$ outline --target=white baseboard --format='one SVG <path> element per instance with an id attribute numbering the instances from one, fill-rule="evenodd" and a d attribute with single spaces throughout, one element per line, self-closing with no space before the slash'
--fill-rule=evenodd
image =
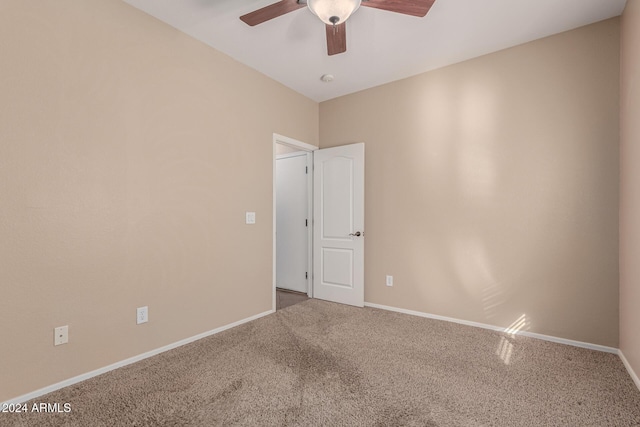
<path id="1" fill-rule="evenodd" d="M 94 370 L 37 390 L 17 397 L 4 402 L 0 402 L 0 406 L 7 404 L 13 404 L 22 403 L 57 390 L 80 382 L 113 370 L 142 360 L 195 341 L 221 332 L 234 327 L 257 319 L 275 312 L 273 309 L 265 312 L 249 317 L 215 329 L 190 337 L 144 353 L 112 364 L 105 367 Z"/>
<path id="2" fill-rule="evenodd" d="M 456 323 L 501 332 L 507 332 L 516 335 L 520 335 L 557 343 L 610 353 L 619 354 L 619 350 L 616 348 L 589 343 L 561 338 L 535 333 L 524 331 L 513 331 L 509 328 L 469 321 L 448 317 L 399 308 L 371 303 L 365 302 L 365 306 L 422 317 Z"/>
<path id="3" fill-rule="evenodd" d="M 638 389 L 640 390 L 640 379 L 631 366 L 622 352 L 622 350 L 619 350 L 618 353 L 622 361 L 628 372 L 635 384 Z"/>
<path id="4" fill-rule="evenodd" d="M 0 405 L 22 403 L 57 390 L 116 369 L 139 361 L 192 342 L 271 314 L 275 310 L 270 310 L 226 325 L 144 353 L 60 382 L 0 403 Z M 640 380 L 620 350 L 610 347 L 555 337 L 523 331 L 519 331 L 515 334 L 548 341 L 611 353 L 618 354 L 636 386 L 640 389 Z M 365 306 L 422 317 L 450 322 L 502 332 L 507 332 L 507 328 L 470 321 L 388 306 L 365 302 Z"/>

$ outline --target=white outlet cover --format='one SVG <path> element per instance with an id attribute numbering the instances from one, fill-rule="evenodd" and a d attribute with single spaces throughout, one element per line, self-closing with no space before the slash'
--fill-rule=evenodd
<path id="1" fill-rule="evenodd" d="M 254 212 L 246 212 L 246 224 L 255 224 L 256 222 L 256 213 Z"/>
<path id="2" fill-rule="evenodd" d="M 140 324 L 148 322 L 148 306 L 143 306 L 145 307 L 141 307 L 137 308 L 137 314 L 136 316 L 137 320 L 137 324 Z"/>
<path id="3" fill-rule="evenodd" d="M 393 276 L 387 275 L 386 278 L 386 285 L 390 287 L 393 286 Z"/>
<path id="4" fill-rule="evenodd" d="M 54 328 L 54 344 L 55 346 L 68 343 L 68 324 L 67 326 L 63 326 Z"/>

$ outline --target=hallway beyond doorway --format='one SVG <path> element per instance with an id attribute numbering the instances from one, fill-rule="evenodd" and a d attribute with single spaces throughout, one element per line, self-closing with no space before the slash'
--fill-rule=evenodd
<path id="1" fill-rule="evenodd" d="M 280 310 L 287 307 L 291 306 L 309 299 L 306 293 L 292 291 L 276 288 L 276 310 Z"/>

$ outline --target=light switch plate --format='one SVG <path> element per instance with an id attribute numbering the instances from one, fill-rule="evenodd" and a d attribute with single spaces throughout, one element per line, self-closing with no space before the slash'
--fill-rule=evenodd
<path id="1" fill-rule="evenodd" d="M 256 222 L 256 213 L 254 212 L 246 212 L 246 224 L 255 224 Z"/>

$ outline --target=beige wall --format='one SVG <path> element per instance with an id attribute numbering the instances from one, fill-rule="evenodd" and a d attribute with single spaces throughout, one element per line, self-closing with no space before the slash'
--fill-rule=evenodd
<path id="1" fill-rule="evenodd" d="M 51 0 L 43 1 L 1 0 L 0 5 L 0 349 L 0 402 L 109 364 L 271 309 L 272 297 L 272 132 L 318 145 L 318 104 L 117 0 Z M 53 327 L 69 324 L 70 344 L 53 347 Z M 149 305 L 150 323 L 135 325 L 135 307 Z M 257 225 L 244 224 L 245 210 L 257 211 Z"/>
<path id="2" fill-rule="evenodd" d="M 517 325 L 523 330 L 614 347 L 618 346 L 618 248 L 619 22 L 616 18 L 320 104 L 320 143 L 322 148 L 361 140 L 366 143 L 366 196 L 365 301 L 501 326 Z M 394 275 L 394 287 L 385 287 L 386 274 Z"/>
<path id="3" fill-rule="evenodd" d="M 629 0 L 621 20 L 621 103 L 620 192 L 621 201 L 620 206 L 620 348 L 637 375 L 640 375 L 640 191 L 640 119 L 640 0 Z"/>

